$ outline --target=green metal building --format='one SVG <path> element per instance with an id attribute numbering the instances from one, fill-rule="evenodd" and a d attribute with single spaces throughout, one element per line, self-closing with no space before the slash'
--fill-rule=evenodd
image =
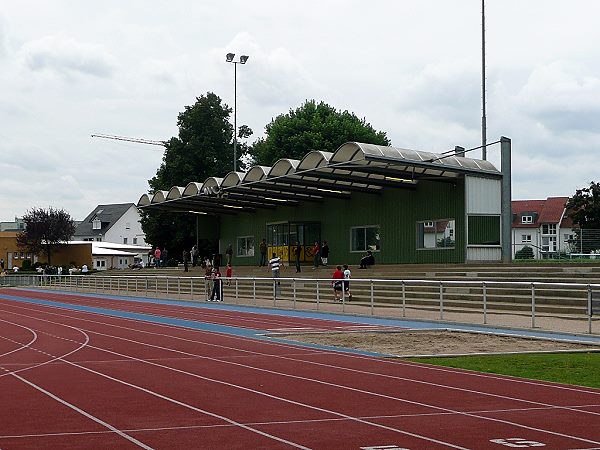
<path id="1" fill-rule="evenodd" d="M 202 182 L 193 182 L 184 187 L 174 186 L 171 190 L 142 195 L 137 207 L 199 214 L 202 227 L 218 238 L 221 253 L 232 244 L 234 265 L 259 265 L 259 243 L 264 237 L 268 245 L 268 258 L 274 251 L 286 261 L 294 261 L 293 250 L 299 240 L 302 249 L 301 258 L 306 264 L 312 261 L 312 248 L 315 242 L 327 241 L 330 249 L 330 264 L 357 264 L 367 250 L 372 251 L 377 264 L 420 263 L 462 263 L 470 261 L 500 261 L 510 257 L 510 224 L 508 228 L 508 243 L 504 231 L 503 222 L 510 219 L 510 140 L 503 138 L 503 167 L 508 157 L 508 170 L 501 172 L 489 162 L 452 154 L 441 154 L 358 143 L 346 143 L 333 153 L 312 150 L 301 160 L 282 159 L 271 167 L 255 166 L 244 172 L 231 172 L 223 178 L 212 177 Z"/>

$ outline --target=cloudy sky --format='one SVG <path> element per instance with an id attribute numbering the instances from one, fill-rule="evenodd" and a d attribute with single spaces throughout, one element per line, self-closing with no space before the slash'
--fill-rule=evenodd
<path id="1" fill-rule="evenodd" d="M 396 147 L 442 152 L 459 145 L 469 148 L 481 144 L 481 0 L 305 0 L 301 2 L 274 1 L 190 0 L 103 1 L 71 0 L 3 1 L 0 10 L 0 220 L 11 220 L 33 207 L 62 207 L 80 221 L 99 203 L 135 202 L 148 190 L 147 180 L 154 175 L 163 155 L 160 147 L 91 138 L 93 132 L 161 140 L 177 135 L 176 114 L 210 90 L 218 95 L 229 105 L 233 105 L 233 66 L 224 62 L 226 52 L 250 55 L 249 62 L 238 70 L 238 124 L 248 124 L 259 138 L 270 119 L 311 99 L 322 100 L 339 109 L 352 111 L 386 133 Z M 593 0 L 486 0 L 488 111 L 488 142 L 508 135 L 513 141 L 513 198 L 526 199 L 572 194 L 574 190 L 600 178 L 600 101 L 600 2 Z M 489 149 L 489 159 L 499 166 L 499 147 Z"/>

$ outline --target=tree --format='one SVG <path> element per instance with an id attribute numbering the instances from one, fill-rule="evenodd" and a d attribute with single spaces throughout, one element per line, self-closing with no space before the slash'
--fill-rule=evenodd
<path id="1" fill-rule="evenodd" d="M 576 190 L 575 194 L 568 200 L 566 207 L 570 218 L 583 229 L 600 229 L 600 183 L 591 181 L 589 187 Z"/>
<path id="2" fill-rule="evenodd" d="M 305 103 L 295 110 L 290 110 L 289 113 L 280 115 L 274 119 L 265 127 L 266 137 L 257 140 L 249 151 L 251 157 L 254 163 L 262 165 L 271 165 L 281 158 L 301 159 L 309 150 L 316 150 L 334 151 L 342 144 L 349 141 L 354 141 L 389 146 L 390 142 L 385 133 L 376 131 L 364 118 L 360 119 L 353 113 L 346 111 L 339 111 L 323 102 L 316 103 L 314 99 Z"/>
<path id="3" fill-rule="evenodd" d="M 69 213 L 61 209 L 58 210 L 51 207 L 47 210 L 40 208 L 34 208 L 26 213 L 23 219 L 25 226 L 25 230 L 17 235 L 17 245 L 25 251 L 37 254 L 46 253 L 48 265 L 51 261 L 52 250 L 59 244 L 65 243 L 71 239 L 75 231 L 75 227 L 74 222 Z"/>
<path id="4" fill-rule="evenodd" d="M 173 186 L 184 186 L 193 181 L 203 181 L 210 176 L 222 176 L 233 169 L 233 127 L 229 121 L 232 110 L 214 93 L 210 92 L 197 98 L 194 105 L 185 107 L 184 111 L 179 113 L 177 123 L 179 130 L 178 137 L 171 138 L 167 143 L 162 162 L 154 177 L 149 180 L 150 192 L 169 189 Z M 195 240 L 196 217 L 190 214 L 177 214 L 143 210 L 141 222 L 148 242 L 162 247 L 167 246 L 169 253 L 177 259 L 184 249 L 189 249 Z M 252 129 L 242 124 L 237 135 L 244 139 L 252 134 Z M 215 243 L 200 242 L 206 252 L 213 252 Z"/>

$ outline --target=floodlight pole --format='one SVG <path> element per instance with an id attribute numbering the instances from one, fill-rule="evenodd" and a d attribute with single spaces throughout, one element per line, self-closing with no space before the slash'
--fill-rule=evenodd
<path id="1" fill-rule="evenodd" d="M 486 92 L 485 57 L 485 0 L 482 0 L 482 68 L 482 159 L 487 160 L 487 135 L 486 104 Z"/>
<path id="2" fill-rule="evenodd" d="M 235 172 L 237 168 L 237 64 L 245 64 L 249 57 L 246 55 L 241 55 L 238 61 L 234 61 L 235 54 L 229 52 L 226 56 L 226 62 L 234 64 L 234 123 L 233 146 L 233 171 Z"/>
<path id="3" fill-rule="evenodd" d="M 237 66 L 238 62 L 233 62 L 234 66 L 234 131 L 233 142 L 234 146 L 233 155 L 233 171 L 236 172 L 237 162 Z"/>

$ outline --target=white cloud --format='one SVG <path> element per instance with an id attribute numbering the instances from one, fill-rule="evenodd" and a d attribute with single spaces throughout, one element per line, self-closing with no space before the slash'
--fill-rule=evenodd
<path id="1" fill-rule="evenodd" d="M 248 64 L 237 67 L 237 124 L 248 124 L 259 138 L 269 120 L 313 98 L 353 112 L 389 135 L 395 146 L 434 151 L 450 150 L 455 145 L 475 147 L 480 143 L 480 0 L 450 2 L 439 0 L 392 2 L 328 1 L 309 0 L 294 4 L 265 0 L 259 3 L 236 0 L 150 2 L 106 0 L 92 15 L 86 2 L 21 0 L 4 4 L 0 23 L 0 219 L 14 216 L 33 206 L 63 206 L 77 218 L 82 218 L 98 203 L 137 201 L 161 162 L 162 150 L 153 147 L 90 139 L 93 132 L 163 140 L 177 134 L 177 113 L 211 90 L 233 107 L 233 65 L 225 63 L 225 53 L 249 54 Z M 516 199 L 569 194 L 597 176 L 593 171 L 600 165 L 598 124 L 600 120 L 600 28 L 596 25 L 600 2 L 581 0 L 572 3 L 556 0 L 505 0 L 488 4 L 488 141 L 504 135 L 513 139 L 513 192 Z M 499 153 L 494 147 L 488 152 L 492 161 L 498 165 Z"/>
<path id="2" fill-rule="evenodd" d="M 103 78 L 108 77 L 114 72 L 116 65 L 115 59 L 102 45 L 82 43 L 61 33 L 53 36 L 45 36 L 40 39 L 25 44 L 21 50 L 22 57 L 25 65 L 33 71 L 50 71 L 70 78 L 74 75 L 89 75 Z"/>

